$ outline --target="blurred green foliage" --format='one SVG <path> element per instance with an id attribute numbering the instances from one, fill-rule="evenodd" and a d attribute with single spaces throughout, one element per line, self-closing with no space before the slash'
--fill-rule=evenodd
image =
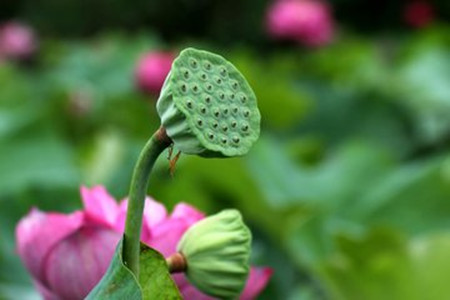
<path id="1" fill-rule="evenodd" d="M 428 29 L 399 39 L 390 37 L 364 38 L 346 34 L 331 46 L 313 51 L 287 47 L 259 53 L 257 49 L 240 45 L 228 48 L 202 42 L 188 44 L 222 53 L 240 69 L 252 85 L 258 98 L 263 120 L 261 139 L 247 157 L 224 160 L 182 156 L 173 178 L 168 174 L 168 160 L 161 158 L 151 179 L 149 194 L 170 207 L 184 200 L 211 214 L 228 206 L 242 211 L 255 236 L 253 259 L 255 264 L 272 266 L 275 272 L 272 281 L 261 299 L 445 299 L 450 292 L 446 279 L 450 276 L 450 264 L 447 255 L 450 250 L 450 28 L 443 26 Z M 40 56 L 31 66 L 9 63 L 0 66 L 0 298 L 17 299 L 35 299 L 30 280 L 14 252 L 14 225 L 33 205 L 45 210 L 70 211 L 81 207 L 78 191 L 79 185 L 104 184 L 116 198 L 125 197 L 136 157 L 146 140 L 159 125 L 154 99 L 140 94 L 134 86 L 133 66 L 142 53 L 165 46 L 158 38 L 148 34 L 134 35 L 104 34 L 96 38 L 68 41 L 49 39 L 43 41 Z M 177 44 L 180 49 L 187 43 L 183 41 Z"/>

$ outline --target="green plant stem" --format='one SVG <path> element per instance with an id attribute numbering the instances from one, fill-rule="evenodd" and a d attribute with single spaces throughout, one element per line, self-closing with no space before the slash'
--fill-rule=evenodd
<path id="1" fill-rule="evenodd" d="M 135 166 L 129 192 L 128 205 L 125 227 L 123 250 L 123 259 L 126 266 L 134 273 L 137 278 L 139 277 L 139 265 L 140 243 L 140 239 L 144 207 L 149 178 L 155 161 L 164 150 L 171 145 L 172 141 L 166 134 L 165 129 L 161 126 L 153 135 L 144 147 Z"/>

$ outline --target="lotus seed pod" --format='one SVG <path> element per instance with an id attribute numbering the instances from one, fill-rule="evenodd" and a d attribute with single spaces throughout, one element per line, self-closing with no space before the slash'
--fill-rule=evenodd
<path id="1" fill-rule="evenodd" d="M 178 252 L 183 254 L 187 262 L 187 268 L 186 273 L 188 280 L 200 290 L 209 295 L 222 299 L 235 299 L 243 289 L 249 273 L 249 259 L 250 253 L 251 235 L 250 231 L 244 223 L 240 213 L 236 210 L 225 210 L 217 214 L 204 219 L 198 222 L 189 229 L 183 236 L 178 245 Z"/>
<path id="2" fill-rule="evenodd" d="M 189 48 L 182 51 L 173 64 L 170 72 L 166 79 L 157 103 L 157 110 L 163 126 L 177 148 L 187 154 L 196 154 L 207 157 L 228 157 L 245 155 L 259 136 L 260 126 L 260 115 L 257 105 L 256 96 L 242 74 L 229 62 L 220 56 L 206 51 Z"/>

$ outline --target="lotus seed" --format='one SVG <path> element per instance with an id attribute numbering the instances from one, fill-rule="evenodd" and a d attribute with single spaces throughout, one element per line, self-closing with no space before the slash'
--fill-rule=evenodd
<path id="1" fill-rule="evenodd" d="M 247 130 L 248 132 L 249 126 L 245 124 L 245 125 L 242 126 L 242 131 L 246 132 Z"/>
<path id="2" fill-rule="evenodd" d="M 225 133 L 226 132 L 228 131 L 228 126 L 224 125 L 223 124 L 222 129 Z"/>
<path id="3" fill-rule="evenodd" d="M 236 136 L 235 135 L 232 139 L 235 144 L 236 142 L 236 144 L 240 142 L 240 138 Z"/>
<path id="4" fill-rule="evenodd" d="M 237 122 L 233 120 L 231 123 L 231 127 L 234 128 L 237 126 Z"/>
<path id="5" fill-rule="evenodd" d="M 212 69 L 211 62 L 210 64 L 207 60 L 204 64 L 204 68 L 209 71 L 211 70 L 211 67 Z"/>
<path id="6" fill-rule="evenodd" d="M 224 136 L 222 139 L 221 137 L 221 142 L 224 144 L 228 143 L 227 142 L 227 140 Z"/>
<path id="7" fill-rule="evenodd" d="M 227 73 L 226 69 L 222 67 L 220 71 L 221 76 L 225 77 L 227 74 Z"/>
<path id="8" fill-rule="evenodd" d="M 244 111 L 243 115 L 245 116 L 243 117 L 249 117 L 250 113 L 249 110 L 245 110 L 247 111 Z"/>
<path id="9" fill-rule="evenodd" d="M 236 90 L 238 88 L 238 84 L 235 80 L 232 84 L 232 88 Z"/>
<path id="10" fill-rule="evenodd" d="M 214 111 L 214 116 L 217 117 L 219 117 L 220 113 L 218 109 L 216 107 Z"/>
<path id="11" fill-rule="evenodd" d="M 219 94 L 219 98 L 223 100 L 225 98 L 225 94 L 222 92 Z"/>
<path id="12" fill-rule="evenodd" d="M 191 58 L 190 61 L 190 66 L 194 69 L 196 69 L 198 65 L 197 61 L 196 60 Z"/>
<path id="13" fill-rule="evenodd" d="M 240 98 L 241 101 L 244 105 L 246 103 L 247 99 L 248 98 L 244 95 L 241 95 Z"/>

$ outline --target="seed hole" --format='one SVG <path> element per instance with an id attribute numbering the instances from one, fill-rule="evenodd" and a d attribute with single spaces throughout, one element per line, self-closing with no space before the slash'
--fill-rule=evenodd
<path id="1" fill-rule="evenodd" d="M 189 79 L 190 74 L 189 71 L 186 70 L 184 73 L 184 75 L 185 79 Z"/>
<path id="2" fill-rule="evenodd" d="M 227 109 L 226 107 L 223 111 L 224 114 L 227 115 L 229 111 L 228 107 Z"/>
<path id="3" fill-rule="evenodd" d="M 231 127 L 234 128 L 237 126 L 237 122 L 236 121 L 232 121 L 231 123 Z"/>
<path id="4" fill-rule="evenodd" d="M 246 103 L 247 101 L 247 97 L 245 95 L 241 95 L 241 101 L 242 103 Z"/>
<path id="5" fill-rule="evenodd" d="M 181 84 L 181 90 L 182 92 L 186 92 L 187 91 L 187 87 L 184 83 L 182 86 Z"/>
<path id="6" fill-rule="evenodd" d="M 213 128 L 217 128 L 218 127 L 218 123 L 216 122 L 215 121 L 212 125 Z"/>
<path id="7" fill-rule="evenodd" d="M 211 101 L 211 97 L 210 96 L 206 96 L 205 98 L 205 102 L 209 104 Z"/>
<path id="8" fill-rule="evenodd" d="M 227 139 L 226 138 L 222 138 L 221 141 L 224 145 L 225 144 L 227 143 Z"/>
<path id="9" fill-rule="evenodd" d="M 222 83 L 222 79 L 218 78 L 216 81 L 216 83 L 220 85 Z"/>
<path id="10" fill-rule="evenodd" d="M 220 73 L 222 76 L 226 76 L 227 72 L 225 68 L 222 67 L 220 71 Z"/>
<path id="11" fill-rule="evenodd" d="M 224 125 L 223 127 L 222 125 L 222 130 L 225 132 L 229 131 L 228 130 L 228 126 Z"/>
<path id="12" fill-rule="evenodd" d="M 245 117 L 249 117 L 250 113 L 247 109 L 246 112 L 245 110 L 243 114 L 244 116 Z"/>
<path id="13" fill-rule="evenodd" d="M 214 139 L 214 134 L 210 133 L 209 132 L 208 137 L 211 141 L 212 140 Z"/>
<path id="14" fill-rule="evenodd" d="M 219 96 L 219 98 L 223 100 L 225 98 L 225 94 L 224 93 L 220 93 Z"/>
<path id="15" fill-rule="evenodd" d="M 248 131 L 249 127 L 248 125 L 244 125 L 242 128 L 242 129 L 244 132 Z"/>
<path id="16" fill-rule="evenodd" d="M 206 108 L 204 107 L 203 106 L 200 110 L 201 113 L 204 114 L 206 113 Z"/>
<path id="17" fill-rule="evenodd" d="M 203 124 L 203 122 L 200 118 L 198 121 L 197 119 L 197 124 L 200 126 L 204 125 Z"/>
<path id="18" fill-rule="evenodd" d="M 219 117 L 220 113 L 217 109 L 215 112 L 214 110 L 214 115 L 215 117 Z"/>
<path id="19" fill-rule="evenodd" d="M 240 142 L 240 138 L 235 136 L 234 138 L 233 136 L 233 142 L 237 144 L 238 143 Z"/>
<path id="20" fill-rule="evenodd" d="M 192 108 L 193 106 L 192 100 L 191 102 L 189 99 L 186 103 L 188 108 Z"/>
<path id="21" fill-rule="evenodd" d="M 238 83 L 237 82 L 233 82 L 232 84 L 232 88 L 236 90 L 238 87 Z"/>
<path id="22" fill-rule="evenodd" d="M 238 108 L 236 107 L 233 108 L 233 113 L 236 113 L 234 114 L 238 113 Z"/>
<path id="23" fill-rule="evenodd" d="M 196 67 L 197 69 L 198 63 L 195 59 L 191 59 L 190 64 L 191 67 L 195 69 Z"/>
<path id="24" fill-rule="evenodd" d="M 194 85 L 192 88 L 193 91 L 196 92 L 197 92 L 199 88 L 198 87 L 197 85 Z"/>
<path id="25" fill-rule="evenodd" d="M 207 88 L 208 91 L 211 91 L 213 87 L 211 84 L 207 84 L 206 88 Z"/>
<path id="26" fill-rule="evenodd" d="M 207 79 L 207 75 L 203 73 L 202 75 L 201 73 L 201 77 L 204 81 L 205 80 Z"/>

